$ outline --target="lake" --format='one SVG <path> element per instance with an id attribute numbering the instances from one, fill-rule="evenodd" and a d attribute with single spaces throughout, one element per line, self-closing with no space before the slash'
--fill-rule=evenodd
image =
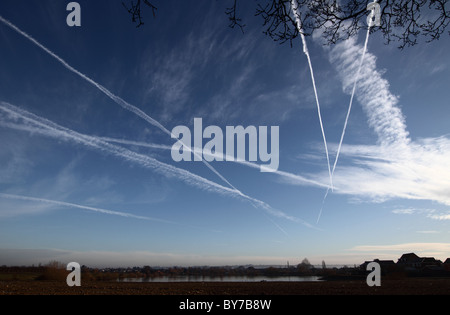
<path id="1" fill-rule="evenodd" d="M 278 277 L 256 276 L 253 277 L 249 276 L 228 276 L 222 277 L 200 276 L 177 276 L 173 277 L 167 276 L 160 276 L 162 277 L 144 278 L 125 278 L 116 280 L 119 282 L 255 282 L 268 281 L 266 282 L 275 281 L 285 281 L 306 282 L 304 281 L 314 282 L 321 281 L 319 276 L 282 276 Z"/>

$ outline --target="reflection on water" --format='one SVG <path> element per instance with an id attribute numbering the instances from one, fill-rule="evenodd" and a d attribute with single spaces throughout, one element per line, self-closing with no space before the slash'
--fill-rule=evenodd
<path id="1" fill-rule="evenodd" d="M 297 282 L 308 281 L 314 281 L 312 282 L 321 281 L 319 276 L 286 276 L 278 277 L 256 276 L 253 277 L 249 276 L 229 276 L 223 277 L 201 276 L 162 276 L 160 277 L 138 278 L 124 278 L 116 280 L 119 282 L 245 282 L 278 281 L 293 281 Z"/>

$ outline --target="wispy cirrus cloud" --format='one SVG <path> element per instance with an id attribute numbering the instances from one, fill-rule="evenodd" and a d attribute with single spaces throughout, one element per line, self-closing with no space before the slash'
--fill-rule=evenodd
<path id="1" fill-rule="evenodd" d="M 364 59 L 363 64 L 356 87 L 356 97 L 366 113 L 369 125 L 376 133 L 378 137 L 378 143 L 381 145 L 407 145 L 410 141 L 404 117 L 398 105 L 399 101 L 397 97 L 391 92 L 389 82 L 383 77 L 382 72 L 377 69 L 376 62 L 376 58 L 374 54 L 367 52 Z M 356 43 L 356 38 L 352 38 L 339 44 L 330 51 L 330 61 L 335 67 L 338 72 L 342 82 L 344 92 L 350 95 L 354 82 L 354 77 L 357 72 L 358 64 L 357 60 L 363 48 L 362 46 Z"/>
<path id="2" fill-rule="evenodd" d="M 433 220 L 442 221 L 450 220 L 450 210 L 445 211 L 436 209 L 432 209 L 410 208 L 398 208 L 391 211 L 392 213 L 402 215 L 421 215 L 425 217 Z"/>
<path id="3" fill-rule="evenodd" d="M 9 21 L 0 16 L 0 22 L 1 22 L 31 42 L 57 61 L 68 70 L 87 82 L 91 84 L 122 108 L 127 110 L 146 121 L 148 123 L 159 129 L 167 135 L 171 137 L 171 132 L 158 121 L 153 118 L 137 107 L 129 103 L 106 88 L 94 80 L 90 78 L 73 67 L 63 59 L 57 55 L 48 48 Z M 225 178 L 206 161 L 202 160 L 203 163 L 214 173 L 236 191 L 241 195 L 243 194 L 238 190 Z"/>
<path id="4" fill-rule="evenodd" d="M 338 168 L 335 177 L 337 192 L 345 194 L 364 196 L 380 201 L 395 198 L 400 198 L 436 201 L 445 205 L 450 205 L 450 179 L 450 139 L 442 137 L 419 140 L 411 143 L 405 147 L 399 147 L 394 145 L 384 146 L 354 146 L 348 145 L 343 147 L 343 156 L 347 156 L 353 162 L 351 166 L 345 165 Z"/>
<path id="5" fill-rule="evenodd" d="M 446 220 L 450 220 L 450 213 L 446 213 L 448 214 L 429 214 L 428 217 L 432 219 L 441 221 Z"/>
<path id="6" fill-rule="evenodd" d="M 429 214 L 435 212 L 435 209 L 427 209 L 409 208 L 398 208 L 391 211 L 391 212 L 395 214 L 406 215 L 421 214 L 426 213 L 424 214 Z"/>
<path id="7" fill-rule="evenodd" d="M 27 158 L 27 147 L 22 143 L 14 136 L 3 132 L 0 136 L 0 142 L 4 148 L 8 147 L 8 150 L 0 150 L 0 165 L 3 165 L 0 169 L 0 184 L 9 184 L 23 181 L 24 176 L 29 172 L 34 163 Z"/>
<path id="8" fill-rule="evenodd" d="M 434 230 L 420 230 L 422 231 L 417 231 L 417 233 L 424 234 L 438 234 L 441 232 Z"/>
<path id="9" fill-rule="evenodd" d="M 177 45 L 170 48 L 150 46 L 143 55 L 137 71 L 142 78 L 142 86 L 144 103 L 152 100 L 152 107 L 156 107 L 163 121 L 172 123 L 180 119 L 180 115 L 187 117 L 200 114 L 202 118 L 209 116 L 215 119 L 227 117 L 240 107 L 234 104 L 240 92 L 251 87 L 248 80 L 256 65 L 248 55 L 257 45 L 255 37 L 252 31 L 245 37 L 234 37 L 225 31 L 222 27 L 217 25 L 215 18 L 204 16 L 190 26 L 194 29 L 177 41 Z M 239 71 L 230 72 L 231 65 L 243 64 Z"/>
<path id="10" fill-rule="evenodd" d="M 412 140 L 407 129 L 406 121 L 399 106 L 399 99 L 390 90 L 389 82 L 383 76 L 381 71 L 377 69 L 375 56 L 367 51 L 356 89 L 356 97 L 367 116 L 367 122 L 377 135 L 377 144 L 371 145 L 353 145 L 343 143 L 341 154 L 345 161 L 338 164 L 333 179 L 336 193 L 362 197 L 378 202 L 398 198 L 435 201 L 445 205 L 450 205 L 450 139 L 445 136 Z M 358 64 L 359 56 L 363 47 L 357 43 L 354 37 L 335 46 L 329 53 L 331 63 L 335 66 L 342 81 L 344 93 L 350 94 Z M 322 182 L 326 180 L 326 173 L 308 175 Z M 445 215 L 432 217 L 436 219 L 446 219 Z"/>
<path id="11" fill-rule="evenodd" d="M 403 243 L 399 244 L 377 245 L 360 245 L 350 248 L 351 251 L 380 253 L 378 252 L 390 253 L 392 252 L 397 253 L 401 253 L 414 252 L 419 255 L 437 254 L 445 256 L 445 255 L 450 256 L 450 243 L 438 242 L 433 243 L 421 242 L 415 243 Z"/>

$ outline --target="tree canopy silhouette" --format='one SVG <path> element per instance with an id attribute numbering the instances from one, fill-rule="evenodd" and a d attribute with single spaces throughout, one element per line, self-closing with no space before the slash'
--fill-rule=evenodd
<path id="1" fill-rule="evenodd" d="M 417 44 L 420 36 L 424 37 L 427 42 L 438 40 L 448 27 L 450 19 L 450 13 L 448 0 L 379 0 L 381 17 L 379 26 L 371 27 L 372 32 L 378 31 L 382 33 L 386 43 L 397 42 L 400 49 Z M 351 0 L 338 1 L 334 0 L 297 0 L 299 8 L 298 12 L 304 35 L 312 35 L 316 30 L 324 39 L 326 44 L 333 44 L 346 39 L 354 35 L 362 28 L 367 28 L 366 20 L 368 15 L 367 4 L 373 1 Z M 261 17 L 264 30 L 263 32 L 274 40 L 281 43 L 290 42 L 297 37 L 299 33 L 291 7 L 291 0 L 255 0 L 255 15 Z M 143 6 L 147 7 L 155 16 L 157 8 L 150 0 L 130 0 L 129 5 L 122 3 L 130 14 L 134 23 L 139 27 L 143 25 Z M 229 0 L 225 12 L 230 22 L 229 26 L 233 28 L 237 27 L 244 32 L 245 26 L 239 10 L 241 2 L 246 0 Z"/>

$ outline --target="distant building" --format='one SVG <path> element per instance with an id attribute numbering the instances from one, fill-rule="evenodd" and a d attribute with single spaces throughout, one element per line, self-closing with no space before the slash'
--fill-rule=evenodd
<path id="1" fill-rule="evenodd" d="M 437 260 L 433 257 L 420 257 L 413 253 L 402 254 L 397 263 L 398 266 L 402 267 L 406 270 L 416 271 L 423 270 L 443 270 L 443 264 L 441 260 Z"/>
<path id="2" fill-rule="evenodd" d="M 386 274 L 400 272 L 406 272 L 406 274 L 418 276 L 436 276 L 441 275 L 450 276 L 450 258 L 448 258 L 443 262 L 440 260 L 433 257 L 420 257 L 413 253 L 404 253 L 395 264 L 393 260 L 382 260 L 376 259 L 372 261 L 366 261 L 360 265 L 360 269 L 363 273 L 367 271 L 367 265 L 372 262 L 376 262 L 380 265 L 381 273 Z"/>
<path id="3" fill-rule="evenodd" d="M 396 269 L 396 265 L 394 261 L 392 260 L 382 260 L 376 259 L 372 261 L 365 261 L 362 265 L 361 263 L 360 268 L 364 271 L 368 270 L 367 269 L 367 265 L 372 262 L 376 262 L 380 265 L 381 273 L 383 274 L 394 271 Z"/>
<path id="4" fill-rule="evenodd" d="M 397 265 L 405 268 L 406 269 L 420 269 L 421 265 L 421 258 L 414 253 L 405 253 L 407 254 L 403 254 L 399 259 L 398 258 Z"/>
<path id="5" fill-rule="evenodd" d="M 422 257 L 421 260 L 421 267 L 423 268 L 429 266 L 433 266 L 440 265 L 443 263 L 439 260 L 437 260 L 433 257 Z"/>
<path id="6" fill-rule="evenodd" d="M 450 258 L 448 258 L 444 261 L 443 266 L 444 270 L 449 271 L 450 271 Z"/>
<path id="7" fill-rule="evenodd" d="M 423 257 L 421 263 L 421 270 L 424 271 L 442 271 L 444 270 L 442 261 L 436 259 L 432 257 Z"/>

